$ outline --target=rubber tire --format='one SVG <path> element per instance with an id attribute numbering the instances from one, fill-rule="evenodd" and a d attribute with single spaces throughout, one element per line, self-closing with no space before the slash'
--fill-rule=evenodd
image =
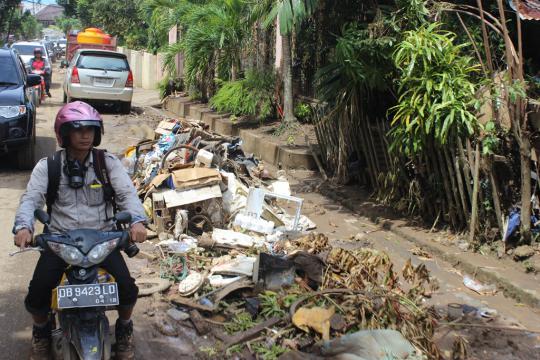
<path id="1" fill-rule="evenodd" d="M 27 145 L 27 146 L 21 149 L 17 153 L 17 165 L 20 170 L 32 170 L 35 164 L 35 134 L 34 137 Z"/>
<path id="2" fill-rule="evenodd" d="M 131 102 L 120 102 L 120 106 L 119 104 L 120 109 L 120 113 L 124 114 L 129 115 L 131 111 Z"/>

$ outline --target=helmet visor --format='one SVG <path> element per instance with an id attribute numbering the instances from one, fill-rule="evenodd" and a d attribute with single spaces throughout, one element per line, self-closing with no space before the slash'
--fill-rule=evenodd
<path id="1" fill-rule="evenodd" d="M 84 127 L 92 127 L 90 126 L 101 128 L 101 123 L 100 121 L 92 120 L 79 120 L 77 121 L 73 121 L 66 124 L 70 126 L 70 127 L 74 129 L 78 129 Z"/>

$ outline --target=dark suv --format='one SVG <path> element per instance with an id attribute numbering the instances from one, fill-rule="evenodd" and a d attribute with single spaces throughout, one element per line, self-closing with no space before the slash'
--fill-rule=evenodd
<path id="1" fill-rule="evenodd" d="M 30 101 L 31 97 L 31 87 L 41 83 L 41 79 L 39 75 L 28 75 L 26 74 L 24 65 L 15 51 L 6 48 L 0 49 L 0 155 L 8 153 L 16 153 L 18 166 L 21 169 L 31 169 L 34 165 L 34 152 L 36 137 L 35 131 L 36 127 L 36 116 L 34 104 Z"/>

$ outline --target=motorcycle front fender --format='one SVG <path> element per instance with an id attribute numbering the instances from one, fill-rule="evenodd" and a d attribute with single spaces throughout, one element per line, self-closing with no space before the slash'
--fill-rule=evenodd
<path id="1" fill-rule="evenodd" d="M 71 319 L 72 321 L 69 327 L 70 330 L 68 336 L 69 341 L 73 346 L 81 359 L 90 360 L 101 360 L 104 353 L 108 354 L 110 349 L 105 349 L 108 343 L 107 339 L 109 326 L 107 318 L 103 315 L 89 320 L 81 320 L 75 317 Z M 64 349 L 65 351 L 69 349 Z"/>

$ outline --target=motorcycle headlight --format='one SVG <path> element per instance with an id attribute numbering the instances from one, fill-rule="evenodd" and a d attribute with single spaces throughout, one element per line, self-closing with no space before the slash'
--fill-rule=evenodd
<path id="1" fill-rule="evenodd" d="M 59 243 L 49 242 L 48 245 L 50 249 L 67 263 L 71 265 L 75 265 L 75 266 L 79 265 L 83 262 L 84 258 L 83 254 L 79 251 L 76 247 Z"/>
<path id="2" fill-rule="evenodd" d="M 119 239 L 117 238 L 97 245 L 92 248 L 88 254 L 87 257 L 90 262 L 94 264 L 99 264 L 104 261 L 107 256 L 114 250 L 116 249 Z"/>
<path id="3" fill-rule="evenodd" d="M 12 118 L 26 113 L 26 106 L 24 105 L 18 105 L 14 106 L 0 106 L 0 117 L 7 118 Z"/>

